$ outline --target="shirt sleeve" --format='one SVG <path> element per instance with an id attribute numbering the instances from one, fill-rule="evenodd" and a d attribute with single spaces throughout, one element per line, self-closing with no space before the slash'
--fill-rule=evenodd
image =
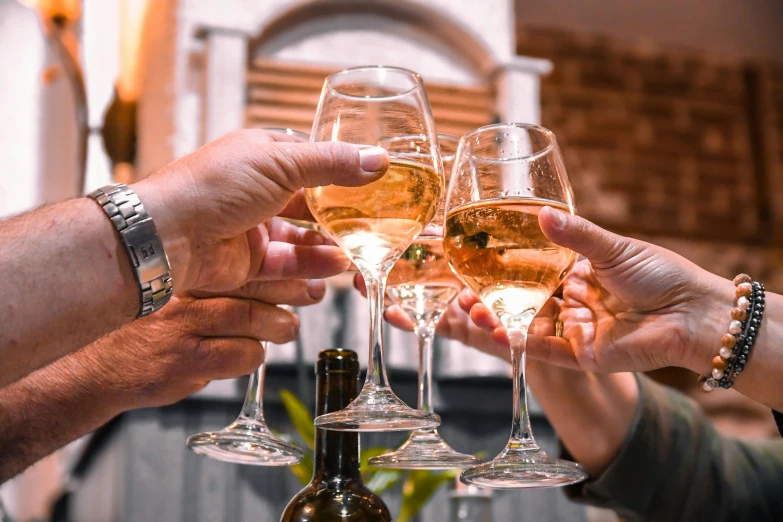
<path id="1" fill-rule="evenodd" d="M 671 522 L 701 520 L 716 522 L 759 522 L 783 520 L 783 440 L 744 440 L 720 435 L 694 402 L 682 394 L 662 386 L 643 376 L 638 376 L 639 402 L 631 428 L 622 448 L 610 466 L 600 477 L 566 488 L 566 493 L 571 499 L 614 510 L 624 519 L 630 521 L 662 521 Z"/>

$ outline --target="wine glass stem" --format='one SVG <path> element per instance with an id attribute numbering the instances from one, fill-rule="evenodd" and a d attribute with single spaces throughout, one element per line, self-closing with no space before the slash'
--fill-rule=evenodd
<path id="1" fill-rule="evenodd" d="M 535 444 L 529 417 L 525 371 L 526 346 L 529 322 L 524 324 L 514 321 L 507 326 L 507 331 L 510 344 L 513 379 L 513 419 L 511 436 L 508 444 L 508 449 L 523 447 Z"/>
<path id="2" fill-rule="evenodd" d="M 262 363 L 257 370 L 250 375 L 248 386 L 246 394 L 240 415 L 240 418 L 247 418 L 252 419 L 261 423 L 265 423 L 263 411 L 263 392 L 265 376 L 265 363 Z M 264 351 L 267 352 L 268 344 L 264 342 Z"/>
<path id="3" fill-rule="evenodd" d="M 414 331 L 418 339 L 419 353 L 418 394 L 418 409 L 425 412 L 433 412 L 432 403 L 432 355 L 434 336 L 434 327 L 427 324 L 420 324 L 415 327 Z"/>
<path id="4" fill-rule="evenodd" d="M 370 354 L 365 385 L 375 388 L 389 388 L 384 362 L 382 325 L 384 306 L 384 301 L 387 273 L 381 270 L 374 274 L 367 273 L 363 274 L 368 292 L 368 299 L 370 307 Z"/>

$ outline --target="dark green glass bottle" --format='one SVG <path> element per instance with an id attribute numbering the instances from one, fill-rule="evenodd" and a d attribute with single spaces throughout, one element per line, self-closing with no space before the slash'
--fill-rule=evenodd
<path id="1" fill-rule="evenodd" d="M 360 471 L 359 438 L 358 433 L 316 429 L 314 456 L 314 474 L 311 482 L 290 501 L 282 515 L 281 522 L 388 522 L 392 520 L 388 509 L 381 499 L 364 485 Z M 357 396 L 359 380 L 359 362 L 355 352 L 342 349 L 331 349 L 320 352 L 316 368 L 316 416 L 345 408 Z"/>

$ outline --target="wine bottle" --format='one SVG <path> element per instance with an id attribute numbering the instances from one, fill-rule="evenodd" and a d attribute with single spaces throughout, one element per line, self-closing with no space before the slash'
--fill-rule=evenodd
<path id="1" fill-rule="evenodd" d="M 311 482 L 289 502 L 282 515 L 281 522 L 359 522 L 363 521 L 384 522 L 392 520 L 388 509 L 381 499 L 365 486 L 360 473 L 359 434 L 354 432 L 345 432 L 316 429 L 314 455 L 314 473 Z M 359 362 L 355 352 L 342 349 L 331 349 L 320 352 L 316 367 L 316 416 L 343 409 L 357 396 L 359 379 Z"/>

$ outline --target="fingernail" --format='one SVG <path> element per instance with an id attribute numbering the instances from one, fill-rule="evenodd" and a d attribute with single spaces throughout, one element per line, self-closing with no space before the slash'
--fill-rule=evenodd
<path id="1" fill-rule="evenodd" d="M 561 229 L 566 226 L 567 218 L 565 214 L 561 211 L 555 209 L 551 207 L 547 207 L 547 211 L 549 212 L 553 222 L 556 227 Z"/>
<path id="2" fill-rule="evenodd" d="M 388 166 L 388 154 L 384 148 L 372 146 L 370 147 L 361 148 L 359 152 L 360 158 L 360 165 L 365 172 L 374 173 L 385 171 Z"/>
<path id="3" fill-rule="evenodd" d="M 306 290 L 309 297 L 314 300 L 318 300 L 322 299 L 325 294 L 326 288 L 325 281 L 318 279 L 314 279 L 312 280 L 308 280 L 306 284 Z"/>

